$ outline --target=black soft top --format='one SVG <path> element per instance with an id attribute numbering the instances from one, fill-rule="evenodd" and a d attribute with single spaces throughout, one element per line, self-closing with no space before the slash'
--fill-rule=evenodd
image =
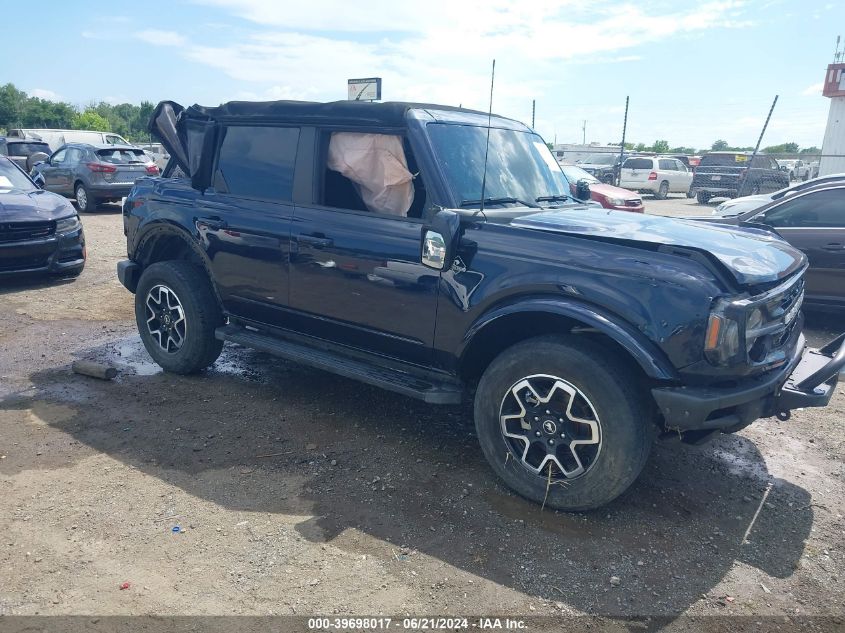
<path id="1" fill-rule="evenodd" d="M 406 102 L 384 102 L 380 103 L 357 101 L 312 102 L 306 101 L 280 100 L 264 102 L 234 101 L 211 107 L 194 105 L 186 109 L 183 115 L 189 118 L 209 119 L 217 121 L 235 120 L 300 121 L 378 125 L 390 127 L 399 127 L 405 125 L 407 112 L 412 109 L 450 113 L 454 113 L 459 119 L 461 115 L 481 115 L 486 117 L 487 113 L 452 106 Z M 505 118 L 495 115 L 497 119 Z"/>

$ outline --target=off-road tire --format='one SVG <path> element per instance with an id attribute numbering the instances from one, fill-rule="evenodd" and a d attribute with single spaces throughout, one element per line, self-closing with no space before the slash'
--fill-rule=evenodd
<path id="1" fill-rule="evenodd" d="M 215 329 L 224 324 L 224 318 L 207 275 L 203 269 L 186 261 L 165 261 L 152 264 L 145 268 L 139 280 L 135 295 L 135 313 L 138 329 L 144 346 L 154 361 L 166 371 L 179 374 L 191 374 L 202 370 L 214 363 L 221 353 L 223 342 L 215 338 Z M 184 313 L 185 329 L 181 346 L 173 351 L 166 351 L 150 331 L 147 301 L 151 290 L 163 286 L 175 295 Z"/>
<path id="2" fill-rule="evenodd" d="M 669 185 L 668 181 L 662 181 L 659 186 L 658 190 L 654 194 L 654 198 L 658 200 L 663 200 L 668 197 L 669 189 Z"/>
<path id="3" fill-rule="evenodd" d="M 597 343 L 572 336 L 542 336 L 517 344 L 501 353 L 486 369 L 476 391 L 474 410 L 476 428 L 482 450 L 491 467 L 507 486 L 525 498 L 555 509 L 573 511 L 595 509 L 615 499 L 631 485 L 642 470 L 657 432 L 647 394 L 633 376 L 630 365 Z M 511 441 L 504 435 L 502 415 L 505 398 L 511 397 L 521 379 L 535 376 L 558 377 L 582 393 L 593 407 L 600 430 L 599 452 L 585 472 L 572 478 L 555 481 L 550 486 L 547 472 L 538 475 L 513 454 Z M 560 449 L 567 444 L 562 439 Z"/>

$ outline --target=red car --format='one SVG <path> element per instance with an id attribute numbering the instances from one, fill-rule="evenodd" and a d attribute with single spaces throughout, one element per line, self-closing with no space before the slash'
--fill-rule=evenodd
<path id="1" fill-rule="evenodd" d="M 561 169 L 569 182 L 572 194 L 576 195 L 578 181 L 588 181 L 590 188 L 590 198 L 608 209 L 628 211 L 638 213 L 644 213 L 644 208 L 641 196 L 629 190 L 603 183 L 579 167 L 572 165 L 561 165 Z"/>

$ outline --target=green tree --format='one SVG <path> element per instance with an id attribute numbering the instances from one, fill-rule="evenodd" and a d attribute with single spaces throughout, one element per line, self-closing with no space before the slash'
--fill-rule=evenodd
<path id="1" fill-rule="evenodd" d="M 810 147 L 802 148 L 799 153 L 802 154 L 820 154 L 821 150 L 817 147 L 816 146 L 812 146 Z"/>
<path id="2" fill-rule="evenodd" d="M 106 132 L 111 131 L 108 119 L 99 114 L 93 109 L 88 109 L 74 116 L 72 123 L 72 128 L 77 129 L 101 131 Z"/>
<path id="3" fill-rule="evenodd" d="M 793 154 L 798 153 L 799 145 L 794 142 L 790 142 L 777 145 L 765 147 L 762 151 L 771 154 Z"/>
<path id="4" fill-rule="evenodd" d="M 643 152 L 647 150 L 647 149 L 644 143 L 638 143 L 634 148 L 635 153 L 636 152 Z"/>
<path id="5" fill-rule="evenodd" d="M 652 146 L 651 151 L 658 153 L 667 153 L 669 150 L 669 145 L 668 141 L 664 140 L 656 140 Z"/>
<path id="6" fill-rule="evenodd" d="M 729 144 L 725 141 L 720 139 L 714 142 L 711 146 L 711 151 L 724 151 L 729 149 Z"/>

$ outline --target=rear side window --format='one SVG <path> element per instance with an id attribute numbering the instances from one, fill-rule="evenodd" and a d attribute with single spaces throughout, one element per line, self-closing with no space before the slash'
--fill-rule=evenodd
<path id="1" fill-rule="evenodd" d="M 145 163 L 149 161 L 143 151 L 139 149 L 103 149 L 96 152 L 99 159 L 105 162 L 116 164 L 122 164 Z"/>
<path id="2" fill-rule="evenodd" d="M 783 228 L 796 227 L 800 228 L 845 227 L 845 189 L 839 188 L 811 193 L 785 202 L 776 208 L 772 209 L 765 214 L 765 222 L 771 226 Z"/>
<path id="3" fill-rule="evenodd" d="M 241 196 L 273 200 L 290 201 L 292 195 L 295 160 L 300 132 L 299 128 L 232 126 L 224 129 L 214 181 L 215 191 Z"/>
<path id="4" fill-rule="evenodd" d="M 670 159 L 659 159 L 659 169 L 664 170 L 677 171 L 677 169 L 675 161 Z"/>
<path id="5" fill-rule="evenodd" d="M 628 158 L 623 165 L 623 168 L 632 169 L 652 169 L 653 164 L 653 160 L 649 158 Z"/>
<path id="6" fill-rule="evenodd" d="M 42 152 L 50 155 L 50 150 L 49 145 L 45 143 L 25 142 L 8 142 L 7 147 L 9 156 L 27 157 L 37 152 Z"/>

